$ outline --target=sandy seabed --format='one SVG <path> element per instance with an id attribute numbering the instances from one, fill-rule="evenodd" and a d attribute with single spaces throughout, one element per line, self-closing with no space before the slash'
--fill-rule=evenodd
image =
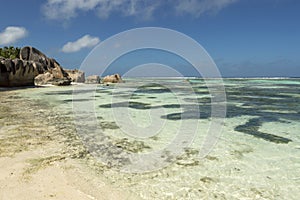
<path id="1" fill-rule="evenodd" d="M 299 80 L 225 80 L 227 96 L 227 115 L 222 134 L 213 150 L 204 158 L 199 159 L 197 156 L 205 135 L 203 131 L 208 129 L 211 120 L 209 116 L 209 94 L 201 80 L 191 80 L 192 85 L 199 96 L 195 99 L 188 95 L 179 80 L 173 80 L 172 85 L 178 84 L 179 92 L 183 97 L 186 107 L 196 103 L 201 108 L 201 120 L 190 115 L 183 122 L 189 125 L 199 121 L 198 134 L 190 148 L 185 149 L 181 156 L 167 158 L 171 161 L 165 168 L 141 174 L 120 173 L 116 168 L 99 163 L 95 159 L 83 145 L 76 132 L 72 101 L 93 105 L 91 100 L 95 99 L 97 121 L 103 130 L 102 134 L 111 139 L 106 143 L 99 143 L 105 147 L 109 147 L 113 144 L 131 153 L 151 152 L 168 144 L 179 124 L 180 106 L 170 91 L 156 85 L 149 85 L 130 95 L 126 89 L 136 86 L 134 82 L 125 83 L 122 93 L 117 94 L 114 104 L 116 108 L 124 108 L 124 101 L 130 100 L 129 108 L 132 120 L 141 125 L 150 125 L 148 114 L 152 109 L 163 109 L 166 113 L 156 119 L 165 120 L 166 124 L 159 134 L 142 141 L 125 140 L 120 126 L 114 122 L 110 101 L 113 87 L 97 86 L 95 95 L 88 93 L 81 99 L 72 98 L 73 87 L 47 87 L 0 91 L 0 199 L 144 199 L 271 199 L 299 199 L 300 195 L 299 185 L 300 181 L 300 143 Z M 108 148 L 101 153 L 106 154 L 114 160 L 118 155 Z M 186 110 L 187 114 L 193 114 L 192 110 Z M 79 92 L 83 92 L 80 87 Z"/>

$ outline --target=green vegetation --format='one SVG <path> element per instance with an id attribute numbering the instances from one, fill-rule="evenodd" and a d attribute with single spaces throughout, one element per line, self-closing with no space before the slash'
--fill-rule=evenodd
<path id="1" fill-rule="evenodd" d="M 5 58 L 14 59 L 19 57 L 20 52 L 20 48 L 11 46 L 8 47 L 6 46 L 2 48 L 0 48 L 0 56 Z"/>

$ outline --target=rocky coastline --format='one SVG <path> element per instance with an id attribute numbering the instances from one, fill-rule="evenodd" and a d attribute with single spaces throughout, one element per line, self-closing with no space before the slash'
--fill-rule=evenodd
<path id="1" fill-rule="evenodd" d="M 101 79 L 98 75 L 94 75 L 85 77 L 85 72 L 77 69 L 64 69 L 54 58 L 50 58 L 36 48 L 29 46 L 25 47 L 21 48 L 19 54 L 14 58 L 8 58 L 0 57 L 0 87 L 9 87 L 32 86 L 46 85 L 49 84 L 59 86 L 64 86 L 69 85 L 73 82 L 80 83 L 95 84 L 104 83 L 102 84 L 115 83 L 119 83 L 124 82 L 119 74 L 110 75 L 106 76 Z"/>

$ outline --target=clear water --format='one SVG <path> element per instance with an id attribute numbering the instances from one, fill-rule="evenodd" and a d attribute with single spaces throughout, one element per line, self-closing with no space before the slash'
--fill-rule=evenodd
<path id="1" fill-rule="evenodd" d="M 154 84 L 156 80 L 128 79 L 118 90 L 113 86 L 92 86 L 88 88 L 84 85 L 69 87 L 57 87 L 35 88 L 17 91 L 19 95 L 25 98 L 47 102 L 52 105 L 54 110 L 61 115 L 73 116 L 80 135 L 90 152 L 106 164 L 107 168 L 102 173 L 108 180 L 112 184 L 130 191 L 145 199 L 300 199 L 300 191 L 300 79 L 225 79 L 224 84 L 226 92 L 226 103 L 227 111 L 222 133 L 217 136 L 217 143 L 209 154 L 204 158 L 198 156 L 212 121 L 211 112 L 211 94 L 208 90 L 204 81 L 200 79 L 184 80 L 180 79 L 160 80 L 159 84 Z M 159 164 L 154 162 L 157 166 L 144 173 L 125 173 L 121 171 L 130 165 L 130 155 L 150 155 L 154 152 L 161 152 L 157 155 L 164 158 L 157 160 L 164 162 L 163 169 Z M 181 139 L 187 143 L 179 154 L 173 154 L 165 150 L 168 145 L 173 142 L 178 134 L 183 135 Z M 149 165 L 154 163 L 142 160 L 141 164 Z M 167 86 L 172 86 L 176 91 L 170 91 Z M 192 93 L 186 86 L 192 86 Z M 93 125 L 96 119 L 97 129 Z M 200 115 L 196 114 L 199 108 Z M 194 134 L 190 136 L 191 129 Z"/>

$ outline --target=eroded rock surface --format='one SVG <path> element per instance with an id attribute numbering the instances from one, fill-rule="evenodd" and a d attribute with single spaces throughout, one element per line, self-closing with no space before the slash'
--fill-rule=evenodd
<path id="1" fill-rule="evenodd" d="M 123 81 L 120 75 L 118 74 L 113 74 L 115 75 L 111 75 L 105 76 L 102 80 L 103 83 L 119 83 L 123 82 Z"/>
<path id="2" fill-rule="evenodd" d="M 72 70 L 65 69 L 65 70 L 68 74 L 71 79 L 72 82 L 83 83 L 85 82 L 85 73 L 83 71 L 79 70 L 76 69 Z"/>
<path id="3" fill-rule="evenodd" d="M 58 82 L 63 82 L 64 85 L 71 83 L 71 79 L 68 74 L 60 65 L 55 59 L 49 58 L 44 54 L 35 48 L 27 46 L 28 47 L 23 47 L 20 51 L 19 59 L 6 59 L 2 57 L 0 59 L 0 87 L 8 87 L 27 86 L 31 86 L 35 85 L 35 77 L 42 73 L 47 75 L 43 76 L 48 78 L 43 80 L 48 82 L 43 84 L 51 83 L 50 84 L 54 83 L 55 85 L 62 85 L 60 84 L 56 84 Z M 46 73 L 50 73 L 51 75 L 47 74 Z"/>
<path id="4" fill-rule="evenodd" d="M 85 83 L 90 84 L 99 84 L 100 82 L 100 77 L 97 75 L 91 75 L 92 76 L 88 76 L 86 79 Z"/>

